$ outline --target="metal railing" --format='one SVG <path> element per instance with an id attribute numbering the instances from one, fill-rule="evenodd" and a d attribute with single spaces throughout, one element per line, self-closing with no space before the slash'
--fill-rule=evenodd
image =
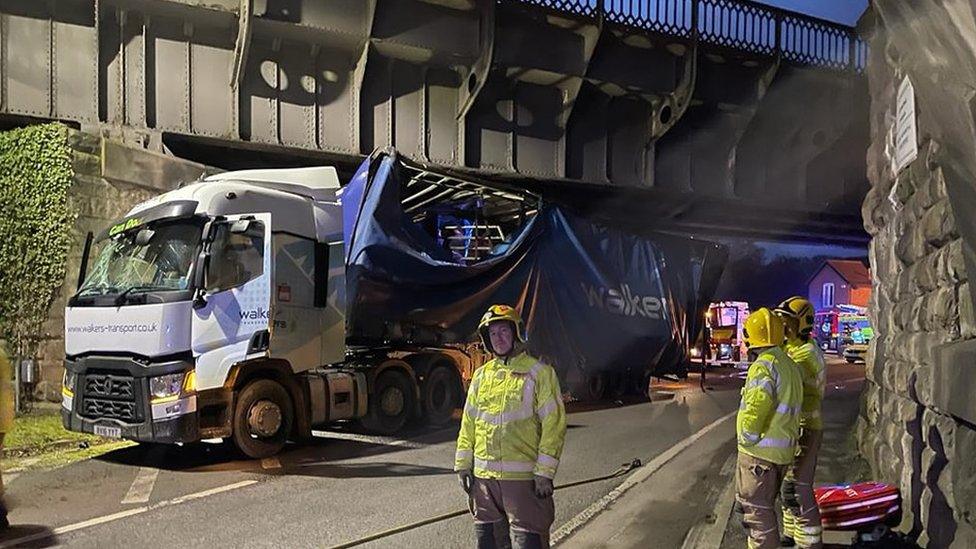
<path id="1" fill-rule="evenodd" d="M 606 21 L 640 30 L 684 38 L 697 38 L 703 42 L 733 49 L 771 56 L 779 55 L 785 60 L 798 64 L 841 70 L 863 71 L 867 61 L 867 44 L 859 38 L 853 28 L 745 0 L 497 0 L 501 3 L 516 3 L 537 6 L 563 13 L 587 17 L 603 17 Z"/>

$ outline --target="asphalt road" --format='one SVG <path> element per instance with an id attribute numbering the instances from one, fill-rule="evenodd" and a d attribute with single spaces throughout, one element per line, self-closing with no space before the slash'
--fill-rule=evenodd
<path id="1" fill-rule="evenodd" d="M 6 543 L 31 541 L 34 546 L 110 547 L 119 546 L 166 547 L 328 547 L 436 515 L 466 508 L 466 501 L 452 471 L 456 425 L 438 430 L 420 430 L 401 438 L 370 437 L 340 430 L 321 433 L 314 444 L 290 447 L 277 458 L 261 461 L 238 460 L 226 446 L 203 443 L 184 447 L 133 447 L 56 470 L 22 474 L 8 485 L 7 496 L 14 528 L 0 539 L 0 548 Z M 738 379 L 713 373 L 709 380 L 716 390 L 701 392 L 696 378 L 687 383 L 658 387 L 674 393 L 674 398 L 650 403 L 609 403 L 571 408 L 568 434 L 557 485 L 609 474 L 635 457 L 647 462 L 738 407 Z M 375 541 L 364 547 L 471 547 L 471 518 L 462 516 Z M 558 491 L 556 528 L 570 520 L 624 481 L 624 476 Z M 688 516 L 685 525 L 678 516 L 669 525 L 677 531 L 688 531 L 696 517 Z"/>

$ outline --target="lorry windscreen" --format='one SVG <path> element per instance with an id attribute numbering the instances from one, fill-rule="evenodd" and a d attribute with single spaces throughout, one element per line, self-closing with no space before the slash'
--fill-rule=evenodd
<path id="1" fill-rule="evenodd" d="M 91 262 L 84 282 L 73 299 L 77 304 L 102 305 L 101 301 L 141 294 L 164 292 L 186 292 L 190 290 L 191 268 L 199 250 L 202 234 L 203 220 L 199 218 L 178 218 L 161 220 L 136 227 L 103 239 L 95 243 L 91 253 Z"/>

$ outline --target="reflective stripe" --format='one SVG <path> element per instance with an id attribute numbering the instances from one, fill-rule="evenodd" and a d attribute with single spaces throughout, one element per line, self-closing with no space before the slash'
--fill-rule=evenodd
<path id="1" fill-rule="evenodd" d="M 794 445 L 793 439 L 762 438 L 758 443 L 757 446 L 761 447 L 778 448 L 787 448 Z"/>
<path id="2" fill-rule="evenodd" d="M 538 372 L 542 367 L 542 363 L 536 362 L 525 375 L 529 378 L 523 384 L 522 404 L 518 409 L 497 414 L 477 409 L 474 404 L 470 403 L 466 404 L 465 411 L 475 419 L 480 420 L 493 425 L 501 425 L 530 418 L 535 414 L 534 409 L 534 401 L 535 385 Z"/>
<path id="3" fill-rule="evenodd" d="M 776 390 L 772 380 L 764 378 L 750 380 L 745 387 L 748 390 L 754 388 L 761 387 L 771 396 L 775 396 L 775 392 Z"/>
<path id="4" fill-rule="evenodd" d="M 776 409 L 777 413 L 789 415 L 795 415 L 799 414 L 801 410 L 800 407 L 793 407 L 786 404 L 779 404 Z"/>
<path id="5" fill-rule="evenodd" d="M 553 469 L 557 468 L 559 464 L 559 460 L 555 458 L 545 454 L 539 453 L 537 459 L 537 464 L 544 467 L 554 468 Z"/>
<path id="6" fill-rule="evenodd" d="M 543 405 L 538 409 L 536 413 L 539 418 L 543 419 L 549 415 L 557 410 L 559 405 L 559 397 L 552 399 Z"/>
<path id="7" fill-rule="evenodd" d="M 743 439 L 752 444 L 756 444 L 756 442 L 760 440 L 760 435 L 751 433 L 744 430 L 741 435 Z"/>
<path id="8" fill-rule="evenodd" d="M 475 467 L 486 470 L 496 472 L 523 472 L 528 473 L 533 471 L 535 467 L 535 463 L 530 462 L 510 461 L 483 460 L 475 457 L 474 463 Z"/>
<path id="9" fill-rule="evenodd" d="M 457 450 L 456 453 L 455 460 L 458 461 L 470 460 L 473 456 L 473 450 Z"/>
<path id="10" fill-rule="evenodd" d="M 769 360 L 765 359 L 758 359 L 756 363 L 766 366 L 772 379 L 775 386 L 774 392 L 780 388 L 780 376 L 774 361 Z"/>

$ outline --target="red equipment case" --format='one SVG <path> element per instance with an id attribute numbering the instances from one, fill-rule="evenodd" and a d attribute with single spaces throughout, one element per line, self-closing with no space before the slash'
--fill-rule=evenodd
<path id="1" fill-rule="evenodd" d="M 895 525 L 901 520 L 901 507 L 902 503 L 899 489 L 893 485 L 880 482 L 862 482 L 846 485 L 823 486 L 815 488 L 815 494 L 821 516 L 821 522 L 824 529 L 837 530 L 863 530 L 878 524 Z"/>

